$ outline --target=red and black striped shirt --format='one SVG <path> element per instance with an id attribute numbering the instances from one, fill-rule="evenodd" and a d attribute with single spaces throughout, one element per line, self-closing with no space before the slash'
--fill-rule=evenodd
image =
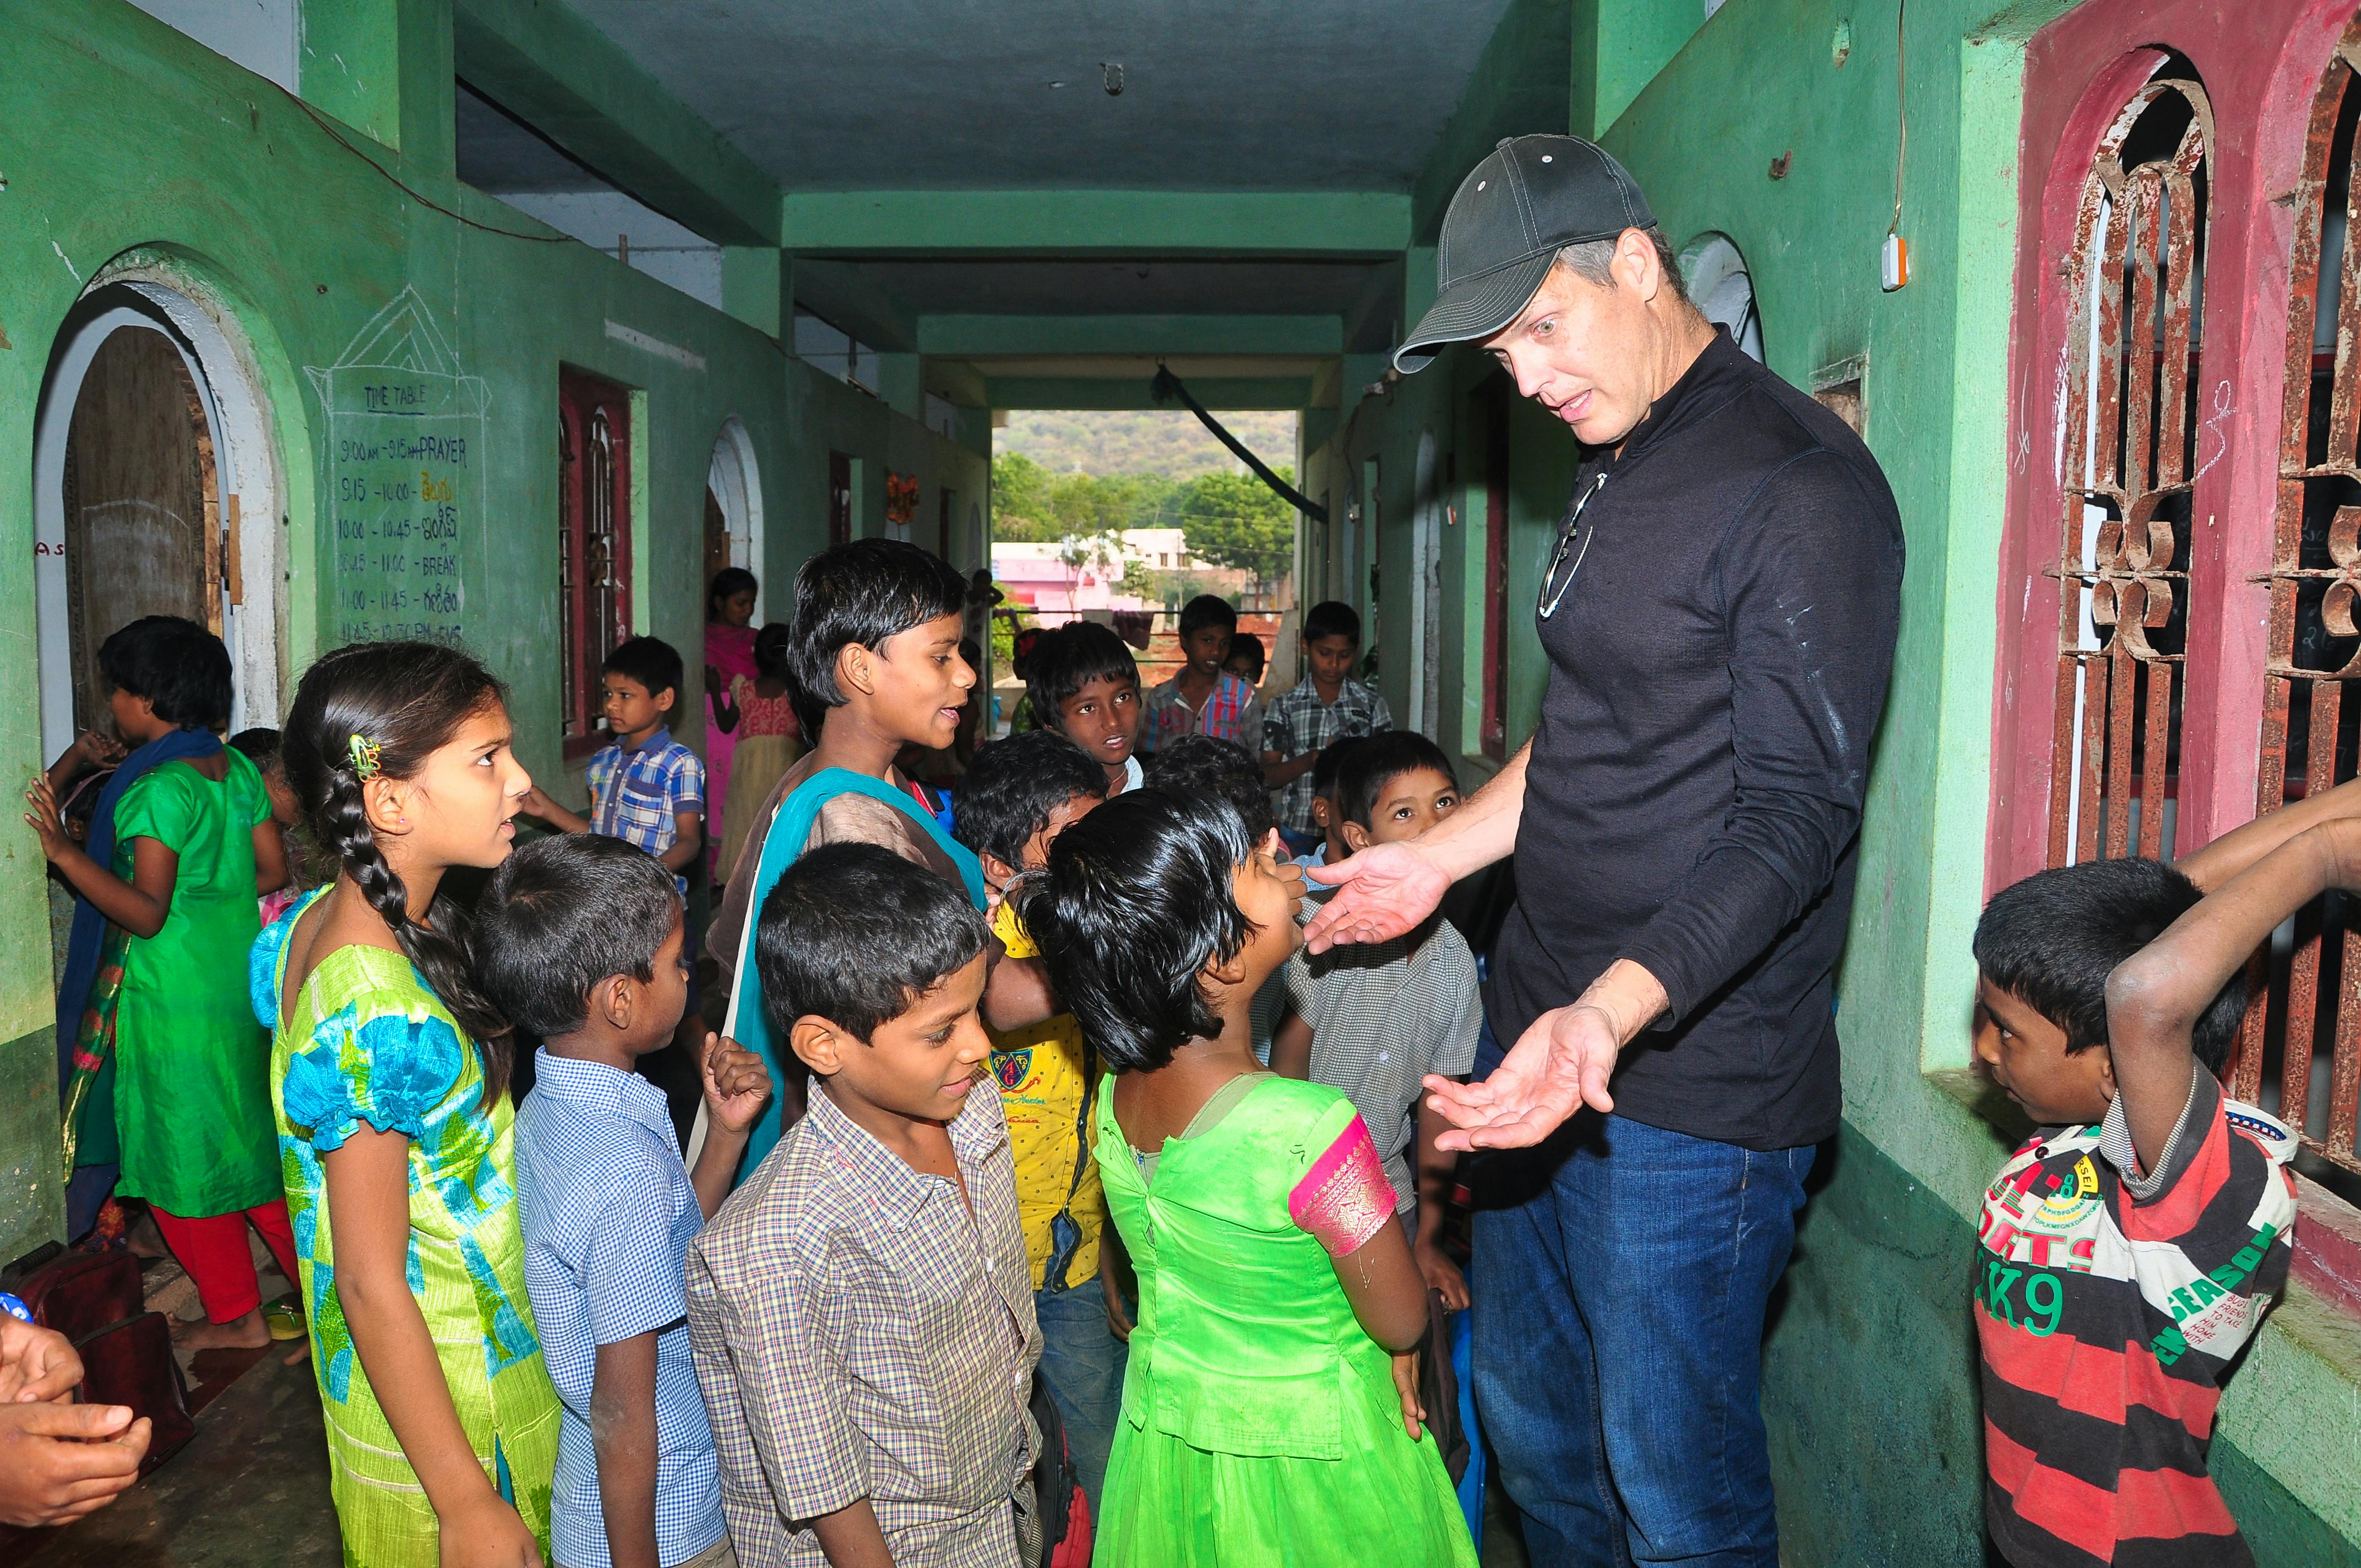
<path id="1" fill-rule="evenodd" d="M 2101 1125 L 2043 1129 L 2015 1154 L 1987 1190 L 1982 1209 L 1976 1316 L 1981 1343 L 1987 1452 L 1986 1517 L 1993 1541 L 2015 1568 L 2214 1568 L 2254 1561 L 2206 1469 L 2206 1452 L 2226 1365 L 2251 1336 L 2287 1271 L 2297 1201 L 2286 1164 L 2297 1144 L 2288 1128 L 2265 1113 L 2224 1098 L 2211 1075 L 2197 1070 L 2188 1108 L 2155 1171 L 2142 1180 L 2119 1102 Z"/>

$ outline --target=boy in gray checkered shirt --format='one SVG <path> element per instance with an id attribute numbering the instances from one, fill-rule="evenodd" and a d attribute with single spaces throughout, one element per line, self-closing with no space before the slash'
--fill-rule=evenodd
<path id="1" fill-rule="evenodd" d="M 1474 958 L 1457 929 L 1436 915 L 1401 938 L 1380 944 L 1342 945 L 1318 956 L 1299 950 L 1283 970 L 1294 1014 L 1274 1034 L 1270 1064 L 1276 1071 L 1337 1088 L 1352 1101 L 1368 1127 L 1398 1200 L 1397 1213 L 1412 1236 L 1414 1258 L 1427 1282 L 1455 1311 L 1468 1305 L 1464 1277 L 1438 1244 L 1455 1159 L 1435 1147 L 1444 1122 L 1423 1103 L 1420 1084 L 1427 1074 L 1463 1079 L 1473 1067 L 1482 1014 Z M 1434 743 L 1414 731 L 1385 731 L 1357 742 L 1338 766 L 1335 783 L 1335 834 L 1351 851 L 1416 836 L 1457 808 L 1461 795 L 1449 760 Z"/>

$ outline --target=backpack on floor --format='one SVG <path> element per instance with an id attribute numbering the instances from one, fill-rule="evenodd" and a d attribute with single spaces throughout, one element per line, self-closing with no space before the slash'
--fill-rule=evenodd
<path id="1" fill-rule="evenodd" d="M 66 1254 L 28 1271 L 16 1289 L 39 1326 L 58 1331 L 74 1345 L 85 1370 L 77 1398 L 85 1404 L 122 1404 L 151 1421 L 151 1439 L 140 1469 L 143 1475 L 156 1468 L 195 1435 L 186 1385 L 172 1349 L 169 1323 L 163 1314 L 145 1310 L 138 1260 L 126 1251 Z"/>

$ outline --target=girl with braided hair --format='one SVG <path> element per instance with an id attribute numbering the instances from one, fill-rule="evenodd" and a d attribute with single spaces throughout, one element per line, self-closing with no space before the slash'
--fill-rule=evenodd
<path id="1" fill-rule="evenodd" d="M 346 1563 L 367 1568 L 537 1568 L 545 1554 L 560 1406 L 547 1374 L 525 1288 L 513 1155 L 510 1027 L 471 979 L 457 908 L 440 891 L 448 871 L 495 866 L 506 858 L 531 780 L 511 752 L 511 726 L 500 684 L 469 655 L 437 645 L 404 642 L 353 645 L 324 655 L 302 678 L 282 735 L 282 761 L 315 839 L 337 865 L 335 882 L 284 913 L 256 942 L 250 965 L 255 1012 L 273 1032 L 272 1093 Z"/>

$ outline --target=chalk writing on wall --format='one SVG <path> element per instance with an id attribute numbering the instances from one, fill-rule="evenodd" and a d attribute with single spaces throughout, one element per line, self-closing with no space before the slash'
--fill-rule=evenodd
<path id="1" fill-rule="evenodd" d="M 397 639 L 457 642 L 466 636 L 463 543 L 481 518 L 487 400 L 486 382 L 466 375 L 416 291 L 407 288 L 360 330 L 334 367 L 305 368 L 324 411 L 326 496 L 333 524 L 327 566 L 337 642 Z"/>

